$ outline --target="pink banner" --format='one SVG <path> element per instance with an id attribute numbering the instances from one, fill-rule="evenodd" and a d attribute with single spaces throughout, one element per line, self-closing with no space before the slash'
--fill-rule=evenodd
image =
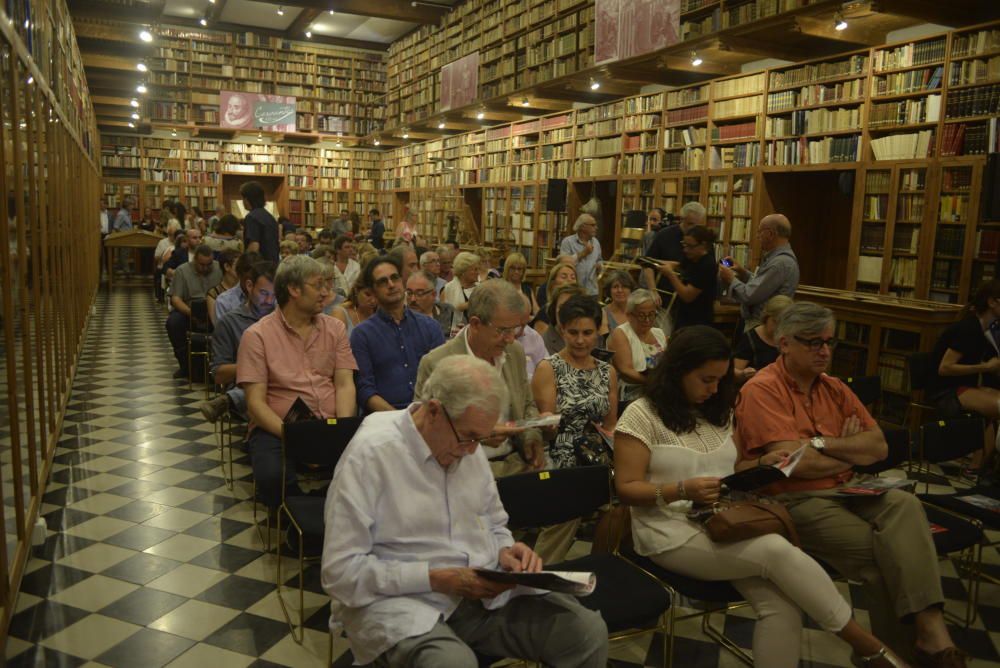
<path id="1" fill-rule="evenodd" d="M 296 98 L 292 96 L 284 96 L 222 90 L 220 94 L 220 108 L 219 117 L 220 127 L 235 129 L 258 129 L 279 132 L 296 132 Z"/>
<path id="2" fill-rule="evenodd" d="M 477 51 L 441 67 L 441 75 L 440 108 L 444 111 L 472 104 L 477 99 L 478 85 L 479 52 Z"/>
<path id="3" fill-rule="evenodd" d="M 680 0 L 596 0 L 595 51 L 595 65 L 630 58 L 664 48 L 679 41 L 680 27 Z"/>

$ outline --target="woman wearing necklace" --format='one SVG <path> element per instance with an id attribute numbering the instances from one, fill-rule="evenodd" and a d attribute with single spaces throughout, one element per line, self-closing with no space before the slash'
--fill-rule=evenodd
<path id="1" fill-rule="evenodd" d="M 348 301 L 343 302 L 341 305 L 346 312 L 349 323 L 345 323 L 349 331 L 359 324 L 373 315 L 377 307 L 377 302 L 373 291 L 370 287 L 361 285 L 359 280 L 351 290 Z"/>

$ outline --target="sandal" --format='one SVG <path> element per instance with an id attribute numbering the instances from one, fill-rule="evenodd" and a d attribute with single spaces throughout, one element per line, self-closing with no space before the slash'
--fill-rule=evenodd
<path id="1" fill-rule="evenodd" d="M 910 666 L 884 646 L 876 653 L 871 655 L 863 656 L 852 652 L 851 661 L 856 668 L 908 668 Z"/>

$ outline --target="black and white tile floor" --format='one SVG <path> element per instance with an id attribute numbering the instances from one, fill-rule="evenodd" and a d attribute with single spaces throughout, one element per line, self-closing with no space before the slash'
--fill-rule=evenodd
<path id="1" fill-rule="evenodd" d="M 302 646 L 293 641 L 277 601 L 273 582 L 277 557 L 266 553 L 252 522 L 248 461 L 237 452 L 235 489 L 229 490 L 222 479 L 215 436 L 195 406 L 205 395 L 170 377 L 176 367 L 163 328 L 164 315 L 145 289 L 119 287 L 110 296 L 102 291 L 82 355 L 42 510 L 51 534 L 28 562 L 6 646 L 7 666 L 237 667 L 256 666 L 323 666 L 327 656 L 327 601 L 320 588 L 317 566 L 307 568 L 306 588 L 307 628 Z M 956 638 L 976 659 L 973 666 L 1000 666 L 1000 587 L 983 586 L 979 618 L 969 631 L 955 630 Z M 675 666 L 742 666 L 701 633 L 697 620 L 680 626 Z M 849 666 L 847 646 L 831 635 L 809 628 L 803 637 L 804 666 Z M 646 638 L 612 647 L 612 655 L 620 666 L 659 666 L 659 643 Z M 746 610 L 727 615 L 725 631 L 743 646 L 749 646 L 753 624 Z M 963 610 L 966 593 L 950 565 L 942 565 L 950 609 Z M 842 583 L 842 592 L 853 599 L 860 623 L 868 624 L 864 602 L 857 587 Z M 350 666 L 353 660 L 342 638 L 334 642 L 335 666 Z M 290 581 L 297 575 L 297 561 L 286 558 L 283 569 Z M 987 560 L 1000 570 L 1000 556 L 991 548 Z M 580 542 L 572 553 L 589 551 L 589 544 Z"/>

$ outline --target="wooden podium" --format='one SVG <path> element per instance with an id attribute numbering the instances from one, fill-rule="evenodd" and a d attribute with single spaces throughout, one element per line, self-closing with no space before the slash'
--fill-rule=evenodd
<path id="1" fill-rule="evenodd" d="M 114 254 L 110 251 L 114 249 L 125 248 L 138 249 L 155 248 L 163 237 L 151 232 L 140 230 L 131 230 L 120 232 L 114 232 L 107 235 L 103 242 L 106 259 L 109 291 L 113 287 L 114 264 Z"/>

